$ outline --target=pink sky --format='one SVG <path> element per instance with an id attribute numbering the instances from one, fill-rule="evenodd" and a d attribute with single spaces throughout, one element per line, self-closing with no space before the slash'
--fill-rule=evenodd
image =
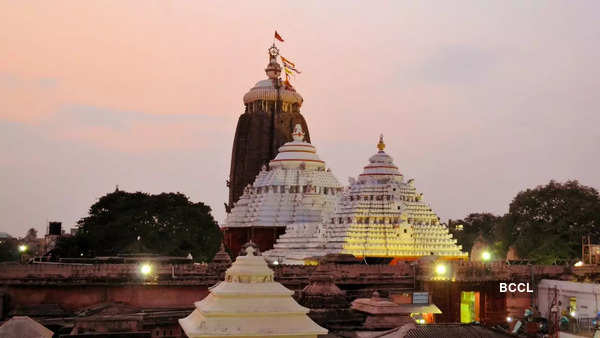
<path id="1" fill-rule="evenodd" d="M 58 220 L 71 227 L 98 197 L 120 186 L 123 190 L 148 192 L 179 191 L 212 206 L 217 220 L 223 220 L 231 148 L 237 119 L 243 111 L 242 95 L 263 77 L 274 28 L 287 40 L 281 47 L 283 55 L 295 61 L 303 73 L 293 82 L 306 101 L 301 109 L 309 124 L 312 141 L 342 183 L 359 173 L 375 149 L 379 133 L 384 133 L 387 149 L 407 178 L 415 178 L 416 186 L 444 220 L 463 217 L 472 212 L 504 213 L 517 191 L 554 180 L 578 179 L 584 184 L 600 188 L 600 116 L 599 111 L 600 3 L 593 1 L 462 1 L 457 3 L 433 1 L 380 2 L 300 2 L 100 1 L 0 1 L 0 226 L 0 230 L 21 236 L 31 225 L 44 232 L 46 220 Z"/>

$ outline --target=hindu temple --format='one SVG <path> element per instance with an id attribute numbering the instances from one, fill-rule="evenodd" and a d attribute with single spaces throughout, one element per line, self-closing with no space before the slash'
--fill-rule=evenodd
<path id="1" fill-rule="evenodd" d="M 295 124 L 300 124 L 305 134 L 306 141 L 310 142 L 309 130 L 306 121 L 299 111 L 304 99 L 292 86 L 288 81 L 282 81 L 280 77 L 282 68 L 278 62 L 279 50 L 274 44 L 269 50 L 269 62 L 265 70 L 267 78 L 256 83 L 243 97 L 245 111 L 239 117 L 236 129 L 232 152 L 230 173 L 228 182 L 229 192 L 229 200 L 225 207 L 228 212 L 238 200 L 248 184 L 252 184 L 256 176 L 264 165 L 268 164 L 276 155 L 278 147 L 292 140 L 292 131 Z"/>
<path id="2" fill-rule="evenodd" d="M 369 158 L 369 162 L 357 179 L 350 178 L 349 185 L 337 203 L 335 213 L 330 217 L 325 219 L 325 223 L 312 229 L 304 228 L 300 235 L 297 227 L 293 227 L 276 242 L 274 249 L 264 254 L 274 260 L 291 264 L 317 256 L 323 256 L 329 253 L 348 253 L 360 258 L 395 260 L 414 260 L 424 256 L 434 256 L 444 259 L 468 259 L 468 253 L 461 251 L 461 247 L 449 232 L 447 227 L 425 201 L 422 194 L 416 190 L 414 179 L 406 180 L 394 163 L 393 158 L 384 151 L 385 145 L 382 134 L 377 145 L 378 151 Z"/>
<path id="3" fill-rule="evenodd" d="M 256 248 L 248 246 L 244 255 L 239 255 L 233 265 L 226 271 L 225 280 L 210 289 L 210 294 L 205 298 L 195 303 L 195 310 L 187 317 L 179 320 L 182 327 L 188 337 L 282 337 L 315 338 L 328 332 L 310 319 L 307 315 L 309 309 L 298 304 L 292 297 L 293 291 L 274 281 L 274 274 Z"/>
<path id="4" fill-rule="evenodd" d="M 311 228 L 322 223 L 323 219 L 329 218 L 333 214 L 337 199 L 342 196 L 342 186 L 317 154 L 316 148 L 305 139 L 306 135 L 300 123 L 293 128 L 293 140 L 280 147 L 277 155 L 268 165 L 264 165 L 252 184 L 247 185 L 242 195 L 226 218 L 223 228 L 226 244 L 234 254 L 238 252 L 242 244 L 251 240 L 262 250 L 270 249 L 280 234 L 284 233 L 288 225 Z"/>

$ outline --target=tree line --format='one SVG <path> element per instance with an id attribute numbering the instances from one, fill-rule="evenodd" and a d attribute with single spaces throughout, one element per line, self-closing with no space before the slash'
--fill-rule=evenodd
<path id="1" fill-rule="evenodd" d="M 543 264 L 551 264 L 561 261 L 581 258 L 581 244 L 582 236 L 590 236 L 593 243 L 600 243 L 600 197 L 598 191 L 592 187 L 581 185 L 576 179 L 562 183 L 551 180 L 548 184 L 519 192 L 510 203 L 508 212 L 504 215 L 500 216 L 489 213 L 472 213 L 463 219 L 449 221 L 449 227 L 451 232 L 466 251 L 470 251 L 474 243 L 479 239 L 486 243 L 495 258 L 505 257 L 511 247 L 520 258 L 534 261 Z M 457 226 L 462 224 L 462 230 Z"/>

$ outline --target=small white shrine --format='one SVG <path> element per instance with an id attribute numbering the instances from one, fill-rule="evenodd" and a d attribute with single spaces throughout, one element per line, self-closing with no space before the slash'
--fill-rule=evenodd
<path id="1" fill-rule="evenodd" d="M 209 289 L 210 293 L 206 298 L 195 303 L 196 308 L 188 317 L 178 320 L 181 326 L 189 338 L 202 337 L 280 337 L 315 338 L 319 335 L 327 334 L 327 330 L 319 326 L 307 316 L 309 309 L 301 306 L 292 298 L 293 292 L 274 280 L 274 274 L 262 256 L 258 256 L 253 247 L 249 246 L 246 250 L 246 255 L 240 255 L 233 264 L 226 272 L 225 280 Z"/>

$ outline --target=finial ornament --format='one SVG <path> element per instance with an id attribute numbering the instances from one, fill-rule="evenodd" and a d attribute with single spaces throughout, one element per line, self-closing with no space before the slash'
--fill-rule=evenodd
<path id="1" fill-rule="evenodd" d="M 385 148 L 385 144 L 383 140 L 383 134 L 380 134 L 379 143 L 378 141 L 377 147 L 381 153 L 382 152 Z"/>
<path id="2" fill-rule="evenodd" d="M 304 141 L 304 139 L 305 133 L 304 133 L 301 125 L 300 124 L 296 124 L 293 132 L 292 135 L 294 141 L 298 141 L 300 142 Z"/>
<path id="3" fill-rule="evenodd" d="M 269 48 L 268 52 L 269 51 L 270 56 L 275 57 L 279 55 L 279 50 L 274 44 Z"/>
<path id="4" fill-rule="evenodd" d="M 269 59 L 269 63 L 266 68 L 265 71 L 269 79 L 277 79 L 280 75 L 281 71 L 281 67 L 277 61 L 277 58 L 279 54 L 279 50 L 274 44 L 268 49 Z"/>

